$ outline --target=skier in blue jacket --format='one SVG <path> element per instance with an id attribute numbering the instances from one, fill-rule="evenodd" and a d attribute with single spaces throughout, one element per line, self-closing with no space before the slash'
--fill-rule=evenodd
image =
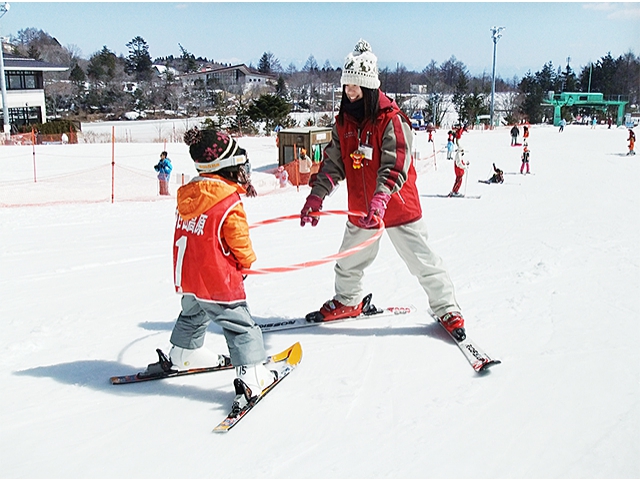
<path id="1" fill-rule="evenodd" d="M 159 195 L 169 195 L 169 190 L 168 186 L 171 172 L 172 172 L 172 165 L 170 159 L 166 156 L 168 155 L 166 151 L 163 151 L 160 155 L 160 159 L 158 163 L 154 166 L 155 171 L 158 172 L 159 188 Z"/>

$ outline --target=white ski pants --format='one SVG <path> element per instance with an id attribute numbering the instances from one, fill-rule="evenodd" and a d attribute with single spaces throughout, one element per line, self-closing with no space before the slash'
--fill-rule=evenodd
<path id="1" fill-rule="evenodd" d="M 421 219 L 413 223 L 385 229 L 397 252 L 407 266 L 411 274 L 415 276 L 426 293 L 432 310 L 439 316 L 451 311 L 460 311 L 455 296 L 454 287 L 441 258 L 431 250 L 428 244 L 428 235 L 425 222 Z M 345 305 L 353 306 L 358 304 L 363 298 L 362 280 L 365 268 L 372 264 L 378 254 L 380 239 L 362 250 L 337 261 L 335 267 L 335 299 Z M 340 252 L 346 250 L 362 243 L 374 235 L 376 230 L 360 228 L 347 221 Z"/>

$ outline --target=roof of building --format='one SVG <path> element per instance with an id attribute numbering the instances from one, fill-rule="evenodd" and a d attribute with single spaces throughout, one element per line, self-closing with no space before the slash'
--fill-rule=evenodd
<path id="1" fill-rule="evenodd" d="M 238 70 L 242 72 L 245 75 L 257 76 L 271 79 L 275 78 L 275 75 L 262 73 L 251 69 L 244 64 L 237 64 L 239 65 L 225 66 L 214 66 L 204 67 L 197 71 L 184 75 L 187 76 L 196 76 L 204 74 L 221 73 L 230 72 Z"/>
<path id="2" fill-rule="evenodd" d="M 5 69 L 10 70 L 39 71 L 64 71 L 68 70 L 68 67 L 63 66 L 29 58 L 18 57 L 10 54 L 4 53 L 3 55 L 4 65 Z"/>

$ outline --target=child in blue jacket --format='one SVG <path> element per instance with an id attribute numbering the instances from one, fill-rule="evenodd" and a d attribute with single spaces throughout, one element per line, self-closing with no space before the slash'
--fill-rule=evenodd
<path id="1" fill-rule="evenodd" d="M 172 172 L 172 165 L 170 159 L 166 156 L 168 155 L 166 151 L 163 151 L 160 155 L 160 159 L 158 163 L 154 166 L 155 171 L 158 172 L 159 188 L 159 195 L 169 195 L 169 190 L 168 186 L 171 172 Z"/>

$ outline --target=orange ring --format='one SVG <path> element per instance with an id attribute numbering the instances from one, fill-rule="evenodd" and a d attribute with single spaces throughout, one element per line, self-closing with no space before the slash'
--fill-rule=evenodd
<path id="1" fill-rule="evenodd" d="M 378 221 L 378 228 L 374 235 L 360 244 L 338 253 L 317 260 L 295 264 L 284 267 L 273 267 L 257 269 L 243 269 L 240 273 L 248 275 L 290 272 L 324 264 L 342 258 L 349 256 L 367 247 L 372 244 L 380 238 L 384 230 L 384 223 L 380 218 L 376 217 Z M 248 227 L 251 229 L 266 225 L 273 224 L 288 220 L 300 219 L 300 214 L 294 214 L 275 218 L 256 223 Z M 312 212 L 311 216 L 346 215 L 354 215 L 366 218 L 367 214 L 360 212 L 337 210 L 328 210 L 330 211 Z"/>

